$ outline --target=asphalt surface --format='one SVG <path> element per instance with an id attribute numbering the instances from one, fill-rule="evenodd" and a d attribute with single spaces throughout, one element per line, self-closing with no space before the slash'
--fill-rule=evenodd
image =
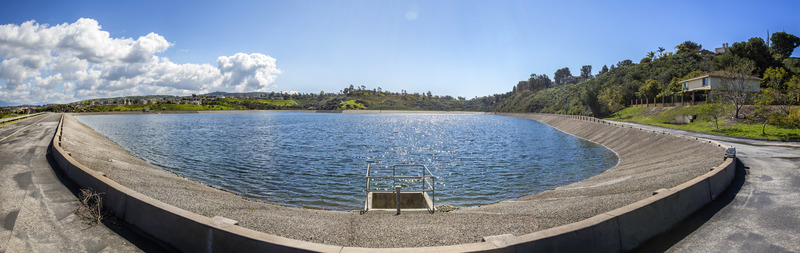
<path id="1" fill-rule="evenodd" d="M 621 122 L 616 122 L 637 127 L 714 140 L 729 146 L 735 146 L 739 160 L 736 178 L 725 194 L 670 231 L 653 239 L 638 251 L 644 252 L 664 251 L 669 252 L 800 252 L 800 142 L 790 142 L 753 140 L 706 134 Z"/>
<path id="2" fill-rule="evenodd" d="M 102 223 L 94 223 L 76 214 L 79 203 L 74 185 L 71 181 L 63 179 L 54 169 L 54 164 L 47 154 L 48 148 L 61 114 L 45 114 L 0 127 L 0 252 L 124 252 L 163 251 L 155 244 L 135 234 L 124 225 L 108 220 Z"/>

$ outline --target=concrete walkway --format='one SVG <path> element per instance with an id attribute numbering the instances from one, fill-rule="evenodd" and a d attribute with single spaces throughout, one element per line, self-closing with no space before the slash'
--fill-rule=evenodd
<path id="1" fill-rule="evenodd" d="M 655 238 L 639 250 L 643 252 L 663 251 L 672 252 L 800 252 L 800 143 L 790 142 L 751 140 L 706 134 L 621 122 L 616 122 L 637 127 L 715 140 L 727 145 L 736 146 L 737 155 L 741 162 L 737 177 L 726 195 L 718 199 L 669 232 Z"/>
<path id="2" fill-rule="evenodd" d="M 75 214 L 79 203 L 75 194 L 75 190 L 70 181 L 62 179 L 55 171 L 47 155 L 47 150 L 61 114 L 45 114 L 4 126 L 0 129 L 0 252 L 123 252 L 162 251 L 158 246 L 134 234 L 124 227 L 113 224 L 93 224 Z"/>

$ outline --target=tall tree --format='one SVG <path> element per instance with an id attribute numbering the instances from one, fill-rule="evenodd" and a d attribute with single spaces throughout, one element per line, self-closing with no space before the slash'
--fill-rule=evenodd
<path id="1" fill-rule="evenodd" d="M 740 61 L 737 63 L 727 68 L 723 73 L 720 82 L 719 91 L 715 92 L 714 97 L 716 97 L 722 102 L 731 104 L 735 110 L 735 117 L 739 118 L 740 111 L 744 105 L 750 103 L 754 96 L 749 92 L 750 82 L 750 76 L 753 72 L 755 68 L 752 62 L 748 61 Z"/>
<path id="2" fill-rule="evenodd" d="M 592 66 L 590 65 L 585 65 L 581 67 L 581 76 L 582 80 L 587 80 L 591 78 L 592 76 L 591 71 L 592 73 Z"/>
<path id="3" fill-rule="evenodd" d="M 696 43 L 691 41 L 686 41 L 676 46 L 677 52 L 678 54 L 687 53 L 695 53 L 701 50 L 702 49 L 702 45 Z"/>
<path id="4" fill-rule="evenodd" d="M 559 69 L 555 72 L 554 76 L 555 82 L 558 85 L 566 84 L 567 78 L 572 76 L 572 75 L 568 67 L 564 67 L 564 68 Z"/>
<path id="5" fill-rule="evenodd" d="M 630 66 L 634 65 L 633 61 L 629 59 L 627 59 L 625 60 L 620 61 L 617 63 L 617 67 L 623 67 Z"/>
<path id="6" fill-rule="evenodd" d="M 608 69 L 607 65 L 603 65 L 603 66 L 600 71 L 599 70 L 598 76 L 603 74 L 609 71 L 609 67 Z"/>
<path id="7" fill-rule="evenodd" d="M 546 74 L 540 75 L 538 75 L 534 73 L 535 74 L 531 74 L 529 79 L 528 80 L 529 85 L 531 90 L 538 90 L 545 89 L 550 87 L 552 82 Z"/>
<path id="8" fill-rule="evenodd" d="M 541 84 L 540 86 L 537 79 L 538 77 L 538 75 L 534 73 L 532 73 L 529 78 L 528 80 L 529 86 L 531 90 L 538 90 L 542 89 Z"/>
<path id="9" fill-rule="evenodd" d="M 773 51 L 785 58 L 791 56 L 795 48 L 800 47 L 800 38 L 794 35 L 784 32 L 777 32 L 773 33 L 770 39 L 772 43 L 771 47 Z"/>
<path id="10" fill-rule="evenodd" d="M 513 92 L 521 92 L 525 90 L 528 90 L 529 84 L 529 82 L 527 81 L 519 81 L 517 85 L 513 88 L 515 88 Z"/>
<path id="11" fill-rule="evenodd" d="M 769 67 L 773 64 L 773 59 L 770 53 L 770 51 L 763 39 L 758 37 L 754 37 L 745 42 L 736 42 L 729 48 L 729 52 L 734 55 L 751 60 L 755 64 L 754 68 L 755 74 L 759 76 Z"/>
<path id="12" fill-rule="evenodd" d="M 658 51 L 659 55 L 658 53 L 658 58 L 661 59 L 661 58 L 665 58 L 667 55 L 664 53 L 666 49 L 662 47 L 659 47 L 657 51 Z"/>
<path id="13" fill-rule="evenodd" d="M 649 79 L 644 82 L 646 83 L 641 86 L 640 87 L 638 93 L 637 91 L 637 96 L 642 98 L 646 98 L 653 99 L 657 97 L 659 93 L 663 90 L 664 86 L 663 84 L 658 81 L 654 79 Z"/>
<path id="14" fill-rule="evenodd" d="M 543 88 L 547 88 L 551 87 L 553 82 L 546 74 L 542 74 L 537 77 L 537 83 Z"/>

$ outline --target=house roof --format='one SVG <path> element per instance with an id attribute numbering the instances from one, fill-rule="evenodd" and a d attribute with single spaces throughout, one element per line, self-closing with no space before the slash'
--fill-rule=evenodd
<path id="1" fill-rule="evenodd" d="M 725 77 L 730 75 L 729 72 L 725 71 L 713 71 L 696 77 L 683 80 L 680 80 L 679 83 L 687 82 L 691 81 L 698 80 L 709 77 Z M 747 75 L 749 76 L 746 77 L 751 80 L 761 80 L 761 78 L 756 77 Z"/>

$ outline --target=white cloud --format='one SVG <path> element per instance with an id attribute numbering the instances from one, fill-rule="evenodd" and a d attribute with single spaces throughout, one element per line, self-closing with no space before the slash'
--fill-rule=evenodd
<path id="1" fill-rule="evenodd" d="M 259 53 L 249 54 L 238 53 L 230 57 L 220 56 L 217 61 L 220 70 L 224 78 L 223 82 L 234 86 L 236 91 L 265 91 L 268 86 L 275 81 L 280 71 L 276 66 L 274 58 Z"/>
<path id="2" fill-rule="evenodd" d="M 164 57 L 156 55 L 169 49 L 173 45 L 162 36 L 152 33 L 136 38 L 113 38 L 93 19 L 82 18 L 75 22 L 51 26 L 30 21 L 19 24 L 0 25 L 0 100 L 19 103 L 46 102 L 68 102 L 87 98 L 151 94 L 185 95 L 213 91 L 267 91 L 281 72 L 277 67 L 275 58 L 259 53 L 248 54 L 240 53 L 229 56 L 219 56 L 216 67 L 209 64 L 177 64 Z"/>

